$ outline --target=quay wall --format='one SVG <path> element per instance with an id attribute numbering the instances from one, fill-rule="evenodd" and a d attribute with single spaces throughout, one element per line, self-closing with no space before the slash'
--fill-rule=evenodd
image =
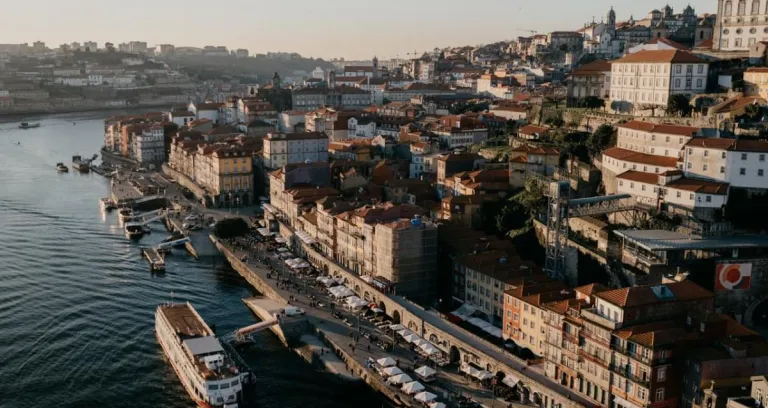
<path id="1" fill-rule="evenodd" d="M 162 164 L 162 169 L 163 173 L 174 178 L 178 184 L 188 189 L 199 199 L 203 199 L 206 195 L 205 190 L 195 183 L 195 182 L 185 175 L 173 169 L 166 164 Z"/>
<path id="2" fill-rule="evenodd" d="M 219 240 L 212 235 L 210 235 L 211 240 L 219 251 L 224 255 L 234 270 L 238 272 L 242 276 L 256 289 L 264 296 L 270 299 L 284 303 L 288 303 L 287 299 L 284 298 L 259 276 L 253 273 L 248 266 L 239 259 L 225 246 L 218 241 Z"/>
<path id="3" fill-rule="evenodd" d="M 138 167 L 138 162 L 134 160 L 127 158 L 115 153 L 105 149 L 101 149 L 100 153 L 102 162 L 111 164 L 116 165 L 121 165 L 131 167 Z"/>

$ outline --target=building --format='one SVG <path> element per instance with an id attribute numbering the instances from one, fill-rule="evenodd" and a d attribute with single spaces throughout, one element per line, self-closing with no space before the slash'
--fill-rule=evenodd
<path id="1" fill-rule="evenodd" d="M 580 52 L 583 48 L 583 36 L 580 32 L 566 31 L 557 31 L 547 34 L 547 42 L 550 48 L 566 52 Z"/>
<path id="2" fill-rule="evenodd" d="M 266 168 L 272 169 L 279 168 L 289 164 L 309 162 L 328 162 L 329 137 L 324 133 L 320 132 L 307 132 L 305 133 L 270 133 L 263 139 L 263 161 Z"/>
<path id="3" fill-rule="evenodd" d="M 440 118 L 440 126 L 433 130 L 433 133 L 438 136 L 441 145 L 446 148 L 453 149 L 460 147 L 466 147 L 475 144 L 482 144 L 488 139 L 488 127 L 481 121 L 465 115 L 448 115 Z"/>
<path id="4" fill-rule="evenodd" d="M 597 60 L 582 66 L 573 71 L 571 75 L 571 80 L 568 84 L 567 93 L 568 103 L 572 105 L 584 98 L 591 96 L 606 99 L 610 97 L 611 81 L 611 63 L 603 60 Z"/>
<path id="5" fill-rule="evenodd" d="M 701 208 L 721 209 L 727 204 L 729 184 L 705 180 L 683 177 L 682 171 L 676 170 L 657 174 L 646 173 L 637 171 L 627 171 L 617 176 L 617 184 L 616 193 L 621 194 L 631 194 L 638 202 L 657 209 L 671 210 L 675 207 L 693 210 Z"/>
<path id="6" fill-rule="evenodd" d="M 327 88 L 315 87 L 298 89 L 292 92 L 292 105 L 294 110 L 305 111 L 312 111 L 324 107 L 331 107 L 337 109 L 362 109 L 371 105 L 371 93 L 356 87 L 344 86 Z"/>
<path id="7" fill-rule="evenodd" d="M 670 95 L 683 94 L 689 97 L 700 93 L 704 93 L 707 87 L 708 63 L 688 52 L 677 50 L 664 50 L 652 51 L 644 50 L 625 56 L 618 60 L 612 62 L 609 108 L 618 112 L 632 112 L 641 113 L 649 111 L 651 106 L 666 109 Z"/>
<path id="8" fill-rule="evenodd" d="M 553 176 L 556 170 L 559 166 L 561 152 L 558 148 L 550 147 L 534 147 L 526 145 L 515 147 L 510 153 L 509 162 L 509 185 L 515 188 L 519 188 L 524 186 L 527 179 L 533 174 L 540 174 L 546 176 Z"/>
<path id="9" fill-rule="evenodd" d="M 143 127 L 141 134 L 137 134 L 134 140 L 134 157 L 136 161 L 150 169 L 160 166 L 165 159 L 165 149 L 164 126 L 161 124 L 154 124 Z"/>
<path id="10" fill-rule="evenodd" d="M 732 187 L 763 190 L 768 188 L 766 158 L 768 151 L 768 142 L 764 141 L 726 139 L 721 138 L 694 138 L 687 142 L 685 149 L 685 156 L 683 170 L 687 177 L 697 177 L 728 184 Z"/>
<path id="11" fill-rule="evenodd" d="M 748 96 L 758 96 L 764 99 L 768 98 L 768 68 L 760 67 L 749 67 L 744 73 L 743 81 L 744 79 L 745 94 Z"/>
<path id="12" fill-rule="evenodd" d="M 718 0 L 716 13 L 717 17 L 714 32 L 713 44 L 715 49 L 723 51 L 747 51 L 751 45 L 763 40 L 768 32 L 768 20 L 764 19 L 768 12 L 765 5 L 758 0 L 749 1 L 743 0 Z"/>

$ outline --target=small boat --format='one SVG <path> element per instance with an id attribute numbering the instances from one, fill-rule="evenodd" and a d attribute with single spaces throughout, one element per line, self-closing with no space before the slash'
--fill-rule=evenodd
<path id="1" fill-rule="evenodd" d="M 136 240 L 142 237 L 145 232 L 144 227 L 141 223 L 137 222 L 127 222 L 125 225 L 124 230 L 127 238 L 132 240 Z"/>
<path id="2" fill-rule="evenodd" d="M 59 172 L 64 172 L 64 173 L 68 172 L 68 167 L 62 163 L 60 162 L 56 164 L 56 170 Z"/>
<path id="3" fill-rule="evenodd" d="M 72 157 L 73 164 L 71 165 L 74 169 L 82 173 L 88 173 L 90 170 L 90 161 L 86 159 L 83 159 L 80 155 L 76 155 Z"/>
<path id="4" fill-rule="evenodd" d="M 133 217 L 133 211 L 129 208 L 121 208 L 118 212 L 118 216 L 119 220 L 121 223 L 125 223 L 126 221 L 127 220 Z"/>
<path id="5" fill-rule="evenodd" d="M 116 204 L 114 202 L 111 198 L 106 197 L 104 198 L 100 198 L 100 204 L 102 211 L 109 212 L 115 209 L 116 208 Z"/>
<path id="6" fill-rule="evenodd" d="M 22 122 L 19 126 L 20 129 L 29 129 L 41 127 L 39 123 L 34 123 Z"/>

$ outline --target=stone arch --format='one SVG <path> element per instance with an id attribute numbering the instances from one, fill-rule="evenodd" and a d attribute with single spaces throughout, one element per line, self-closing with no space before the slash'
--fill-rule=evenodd
<path id="1" fill-rule="evenodd" d="M 749 327 L 753 326 L 754 322 L 755 312 L 764 302 L 768 301 L 768 294 L 759 297 L 749 305 L 746 309 L 742 320 L 744 324 Z"/>
<path id="2" fill-rule="evenodd" d="M 534 391 L 532 395 L 532 401 L 534 405 L 541 406 L 541 405 L 543 401 L 542 397 L 538 392 Z"/>
<path id="3" fill-rule="evenodd" d="M 492 372 L 492 367 L 490 363 L 489 363 L 487 364 L 486 365 L 486 371 L 491 372 Z"/>
<path id="4" fill-rule="evenodd" d="M 431 334 L 430 334 L 428 339 L 431 343 L 436 344 L 436 345 L 440 343 L 439 340 L 439 338 L 433 333 Z"/>
<path id="5" fill-rule="evenodd" d="M 360 292 L 360 287 L 359 285 L 355 285 L 355 286 L 354 290 L 356 294 L 359 294 Z"/>
<path id="6" fill-rule="evenodd" d="M 324 274 L 327 275 L 329 274 L 329 268 L 327 264 L 324 264 L 322 269 L 323 269 Z"/>
<path id="7" fill-rule="evenodd" d="M 518 384 L 520 391 L 520 398 L 522 403 L 526 403 L 531 400 L 532 396 L 532 393 L 529 387 L 522 384 Z"/>
<path id="8" fill-rule="evenodd" d="M 399 311 L 397 310 L 395 310 L 392 315 L 392 319 L 395 324 L 397 324 L 401 323 L 401 316 Z"/>
<path id="9" fill-rule="evenodd" d="M 369 302 L 371 301 L 369 292 L 367 291 L 365 291 L 363 297 L 363 298 L 365 301 L 369 301 Z"/>
<path id="10" fill-rule="evenodd" d="M 387 311 L 385 303 L 382 301 L 380 301 L 378 305 L 379 309 L 380 309 L 385 313 L 383 314 L 387 314 Z"/>
<path id="11" fill-rule="evenodd" d="M 459 349 L 455 346 L 451 346 L 449 352 L 449 359 L 450 363 L 454 364 L 454 363 L 458 364 L 460 361 L 460 354 Z"/>

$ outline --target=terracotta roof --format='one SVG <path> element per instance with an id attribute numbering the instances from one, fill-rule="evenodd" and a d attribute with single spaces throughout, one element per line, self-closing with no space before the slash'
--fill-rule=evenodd
<path id="1" fill-rule="evenodd" d="M 225 106 L 225 104 L 223 103 L 201 103 L 199 104 L 195 104 L 195 108 L 198 110 L 217 110 L 221 107 Z"/>
<path id="2" fill-rule="evenodd" d="M 667 184 L 666 187 L 699 193 L 718 195 L 728 195 L 729 183 L 721 183 L 696 179 L 686 178 L 681 178 Z"/>
<path id="3" fill-rule="evenodd" d="M 735 98 L 731 100 L 727 103 L 717 109 L 717 113 L 729 112 L 733 111 L 738 110 L 752 104 L 764 105 L 766 101 L 762 97 L 753 96 L 751 97 L 747 97 Z"/>
<path id="4" fill-rule="evenodd" d="M 619 160 L 626 161 L 634 163 L 671 168 L 676 168 L 677 164 L 677 159 L 673 157 L 660 156 L 641 153 L 617 147 L 613 147 L 603 152 L 603 155 Z"/>
<path id="5" fill-rule="evenodd" d="M 643 50 L 636 53 L 625 56 L 618 60 L 614 61 L 614 63 L 707 63 L 705 61 L 688 52 L 675 49 L 673 50 Z"/>
<path id="6" fill-rule="evenodd" d="M 656 185 L 659 180 L 659 175 L 654 173 L 650 173 L 637 171 L 627 171 L 616 176 L 617 178 L 627 180 Z"/>
<path id="7" fill-rule="evenodd" d="M 605 291 L 610 289 L 608 287 L 602 284 L 598 283 L 589 284 L 577 287 L 573 290 L 584 295 L 591 296 L 598 293 Z"/>
<path id="8" fill-rule="evenodd" d="M 373 66 L 345 66 L 344 69 L 345 72 L 354 72 L 358 71 L 369 72 L 373 72 Z"/>
<path id="9" fill-rule="evenodd" d="M 668 124 L 658 124 L 647 122 L 634 120 L 623 124 L 617 125 L 617 127 L 654 133 L 667 134 L 692 137 L 701 130 L 700 128 Z"/>
<path id="10" fill-rule="evenodd" d="M 513 152 L 524 152 L 528 154 L 536 154 L 555 155 L 559 155 L 561 151 L 557 148 L 551 147 L 535 147 L 526 145 L 522 145 L 510 150 Z"/>
<path id="11" fill-rule="evenodd" d="M 518 133 L 522 134 L 526 134 L 528 135 L 536 133 L 543 133 L 548 131 L 549 129 L 545 127 L 533 125 L 526 125 L 520 128 L 519 127 Z"/>
<path id="12" fill-rule="evenodd" d="M 768 141 L 742 140 L 719 138 L 692 138 L 687 144 L 687 146 L 692 147 L 708 148 L 722 150 L 745 152 L 768 152 Z"/>
<path id="13" fill-rule="evenodd" d="M 768 67 L 750 67 L 744 72 L 751 73 L 768 73 Z"/>
<path id="14" fill-rule="evenodd" d="M 672 47 L 677 49 L 678 50 L 686 50 L 689 48 L 687 47 L 674 41 L 670 40 L 666 38 L 661 38 L 657 37 L 652 39 L 645 43 L 646 44 L 656 44 L 661 43 Z"/>
<path id="15" fill-rule="evenodd" d="M 573 71 L 572 75 L 577 76 L 582 76 L 599 74 L 603 72 L 611 72 L 611 63 L 607 61 L 603 60 L 596 60 L 580 67 Z"/>
<path id="16" fill-rule="evenodd" d="M 713 39 L 708 39 L 703 41 L 694 47 L 696 49 L 712 49 L 714 45 L 714 43 Z"/>
<path id="17" fill-rule="evenodd" d="M 683 281 L 681 282 L 674 282 L 660 285 L 644 286 L 637 286 L 605 291 L 597 294 L 597 297 L 615 305 L 623 307 L 633 307 L 672 301 L 686 301 L 710 298 L 714 297 L 713 293 L 690 281 Z M 672 294 L 670 296 L 661 298 L 657 296 L 652 288 L 657 288 L 663 287 Z"/>

